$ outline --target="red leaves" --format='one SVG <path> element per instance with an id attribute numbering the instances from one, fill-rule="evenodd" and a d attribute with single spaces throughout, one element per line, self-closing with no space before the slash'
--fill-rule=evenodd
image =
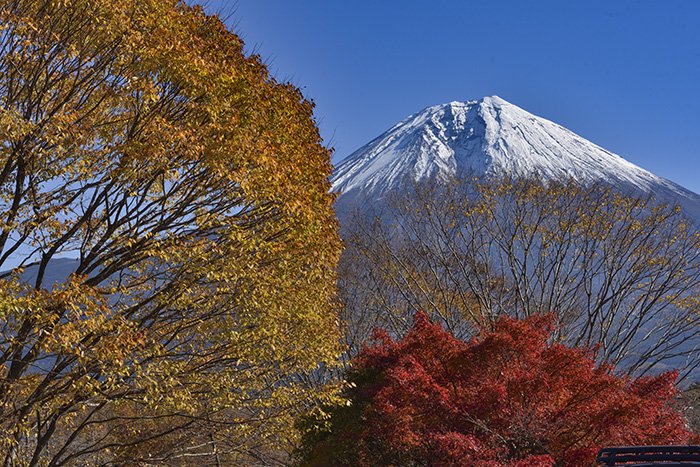
<path id="1" fill-rule="evenodd" d="M 676 391 L 674 384 L 676 374 L 672 372 L 653 378 L 631 379 L 614 375 L 610 366 L 596 366 L 592 351 L 549 342 L 554 322 L 551 316 L 534 316 L 521 321 L 503 317 L 495 325 L 494 330 L 468 342 L 460 341 L 439 326 L 431 323 L 425 314 L 419 314 L 411 331 L 401 341 L 393 341 L 384 333 L 374 347 L 367 348 L 356 358 L 352 378 L 358 386 L 351 395 L 356 410 L 334 414 L 332 431 L 322 443 L 325 449 L 334 449 L 337 463 L 361 461 L 368 465 L 400 464 L 414 462 L 436 465 L 518 466 L 527 467 L 559 465 L 592 466 L 597 450 L 604 445 L 688 443 L 692 435 L 685 427 L 684 419 L 672 406 Z"/>

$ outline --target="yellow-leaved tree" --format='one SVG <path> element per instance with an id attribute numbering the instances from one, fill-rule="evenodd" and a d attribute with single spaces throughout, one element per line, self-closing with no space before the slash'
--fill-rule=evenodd
<path id="1" fill-rule="evenodd" d="M 331 170 L 329 150 L 322 145 L 312 114 L 312 106 L 295 87 L 273 80 L 257 56 L 245 57 L 241 40 L 217 18 L 177 0 L 0 0 L 0 271 L 0 394 L 0 458 L 5 465 L 89 465 L 188 464 L 203 457 L 221 464 L 243 463 L 251 456 L 272 455 L 294 439 L 293 418 L 315 400 L 332 397 L 332 391 L 310 383 L 314 368 L 333 363 L 339 351 L 334 272 L 340 247 L 327 178 Z"/>
<path id="2" fill-rule="evenodd" d="M 387 199 L 376 212 L 360 211 L 345 224 L 346 249 L 339 267 L 339 290 L 343 302 L 347 344 L 353 352 L 358 352 L 377 326 L 400 336 L 410 329 L 414 312 L 423 310 L 452 333 L 463 338 L 492 329 L 498 318 L 506 313 L 520 319 L 541 313 L 555 313 L 562 341 L 575 346 L 598 346 L 597 358 L 638 376 L 672 367 L 679 368 L 681 378 L 697 379 L 700 355 L 700 232 L 678 207 L 661 204 L 652 198 L 633 197 L 603 184 L 584 186 L 572 180 L 545 184 L 535 179 L 492 178 L 488 179 L 455 178 L 439 184 L 421 184 Z"/>

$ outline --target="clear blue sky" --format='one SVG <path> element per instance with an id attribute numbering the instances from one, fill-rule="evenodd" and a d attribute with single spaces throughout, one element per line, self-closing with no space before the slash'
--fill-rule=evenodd
<path id="1" fill-rule="evenodd" d="M 456 100 L 468 100 L 494 94 L 557 123 L 651 171 L 700 193 L 700 0 L 607 1 L 515 0 L 510 1 L 382 0 L 210 0 L 207 9 L 229 17 L 228 23 L 246 42 L 248 51 L 256 51 L 268 62 L 274 75 L 297 85 L 317 104 L 316 114 L 324 139 L 337 150 L 333 160 L 338 161 L 395 123 L 426 106 Z"/>

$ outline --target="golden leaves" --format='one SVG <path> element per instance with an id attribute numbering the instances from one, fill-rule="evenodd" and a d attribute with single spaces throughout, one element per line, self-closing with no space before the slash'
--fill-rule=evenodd
<path id="1" fill-rule="evenodd" d="M 323 147 L 312 114 L 312 107 L 292 85 L 275 83 L 257 57 L 244 57 L 240 40 L 215 18 L 175 0 L 94 0 L 0 2 L 0 15 L 7 27 L 0 39 L 12 53 L 0 54 L 0 80 L 2 157 L 10 172 L 0 183 L 0 225 L 7 234 L 1 251 L 16 248 L 35 272 L 62 255 L 76 255 L 77 274 L 53 287 L 47 278 L 33 289 L 21 285 L 17 276 L 7 282 L 0 298 L 1 362 L 4 370 L 14 365 L 17 375 L 0 377 L 0 385 L 18 411 L 0 413 L 4 426 L 28 426 L 27 414 L 39 407 L 42 420 L 52 416 L 66 433 L 76 430 L 94 405 L 109 402 L 103 410 L 120 412 L 125 400 L 156 416 L 169 417 L 180 410 L 200 417 L 228 409 L 243 432 L 274 430 L 291 433 L 289 407 L 301 410 L 309 397 L 327 397 L 330 389 L 304 385 L 302 377 L 322 362 L 332 365 L 339 351 L 335 305 L 335 267 L 340 247 L 329 188 L 330 152 Z"/>

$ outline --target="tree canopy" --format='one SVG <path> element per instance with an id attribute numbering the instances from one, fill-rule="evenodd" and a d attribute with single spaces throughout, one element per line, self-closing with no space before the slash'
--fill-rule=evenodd
<path id="1" fill-rule="evenodd" d="M 376 332 L 374 345 L 367 347 L 355 358 L 349 379 L 349 405 L 333 407 L 327 414 L 309 420 L 314 430 L 306 438 L 299 455 L 300 465 L 448 465 L 541 467 L 559 465 L 584 467 L 594 465 L 597 452 L 604 445 L 683 444 L 694 439 L 684 419 L 674 407 L 676 372 L 670 372 L 654 377 L 631 378 L 614 374 L 609 364 L 595 364 L 594 349 L 572 348 L 552 342 L 554 315 L 536 315 L 520 320 L 504 316 L 496 321 L 492 330 L 468 341 L 458 339 L 420 312 L 412 328 L 402 339 L 395 341 L 384 331 Z"/>
<path id="2" fill-rule="evenodd" d="M 338 350 L 338 325 L 335 310 L 335 266 L 340 247 L 329 188 L 330 151 L 322 145 L 310 104 L 294 86 L 273 80 L 257 56 L 245 56 L 241 40 L 216 17 L 176 0 L 1 0 L 0 13 L 0 270 L 4 270 L 0 289 L 0 455 L 6 465 L 56 465 L 111 462 L 188 463 L 191 456 L 212 453 L 231 462 L 247 452 L 277 448 L 295 437 L 290 421 L 310 400 L 327 395 L 305 377 L 321 362 L 333 362 Z M 77 257 L 72 274 L 53 285 L 52 264 L 60 257 Z M 246 445 L 253 437 L 260 446 Z"/>
<path id="3" fill-rule="evenodd" d="M 670 366 L 681 369 L 682 379 L 697 370 L 700 360 L 700 233 L 677 207 L 660 204 L 652 198 L 633 197 L 603 185 L 582 186 L 574 181 L 546 184 L 530 179 L 481 179 L 457 178 L 439 184 L 421 185 L 389 199 L 369 216 L 360 214 L 343 225 L 347 247 L 341 260 L 339 286 L 348 323 L 348 342 L 357 352 L 375 327 L 383 327 L 395 335 L 402 335 L 411 325 L 411 315 L 421 309 L 461 338 L 490 329 L 494 321 L 504 314 L 522 318 L 539 313 L 555 312 L 560 339 L 574 345 L 601 345 L 598 358 L 638 375 Z"/>

